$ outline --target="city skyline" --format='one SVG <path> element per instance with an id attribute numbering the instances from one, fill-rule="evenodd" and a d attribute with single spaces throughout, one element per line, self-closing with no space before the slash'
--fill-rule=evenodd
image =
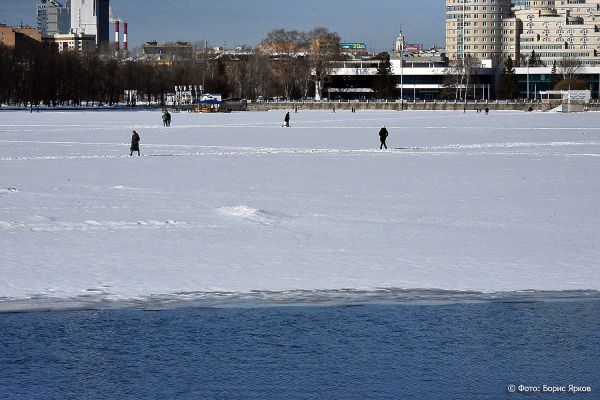
<path id="1" fill-rule="evenodd" d="M 251 3 L 226 0 L 216 3 L 193 0 L 180 0 L 174 5 L 155 0 L 110 0 L 114 17 L 126 20 L 129 24 L 129 41 L 132 48 L 152 40 L 163 42 L 183 40 L 191 42 L 208 41 L 211 46 L 233 47 L 240 45 L 256 46 L 271 31 L 278 28 L 292 30 L 307 31 L 315 27 L 322 26 L 339 33 L 343 41 L 366 43 L 370 51 L 392 50 L 398 33 L 402 29 L 410 43 L 417 43 L 426 46 L 436 45 L 444 47 L 444 5 L 438 0 L 422 0 L 417 4 L 396 0 L 381 0 L 376 7 L 371 4 L 354 0 L 322 2 L 315 0 L 307 0 L 300 4 L 286 0 L 261 0 Z M 25 24 L 35 26 L 35 0 L 3 0 L 0 4 L 0 22 L 10 25 Z"/>

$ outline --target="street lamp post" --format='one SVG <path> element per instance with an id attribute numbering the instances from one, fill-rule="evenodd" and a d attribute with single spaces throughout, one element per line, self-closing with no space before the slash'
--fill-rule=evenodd
<path id="1" fill-rule="evenodd" d="M 403 62 L 404 48 L 404 44 L 403 42 L 401 46 L 400 63 L 401 83 L 400 93 L 401 109 L 402 111 L 403 109 L 403 87 L 404 89 L 403 80 Z"/>
<path id="2" fill-rule="evenodd" d="M 530 96 L 530 84 L 529 67 L 529 58 L 526 59 L 527 71 L 527 100 L 529 100 Z"/>

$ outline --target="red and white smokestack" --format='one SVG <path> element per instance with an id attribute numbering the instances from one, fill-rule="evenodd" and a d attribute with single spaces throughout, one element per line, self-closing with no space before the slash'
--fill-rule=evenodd
<path id="1" fill-rule="evenodd" d="M 117 20 L 115 20 L 115 47 L 117 51 L 119 50 L 120 46 L 120 22 Z"/>
<path id="2" fill-rule="evenodd" d="M 127 33 L 127 29 L 128 25 L 127 22 L 124 22 L 123 27 L 123 47 L 124 51 L 127 51 L 128 49 Z"/>

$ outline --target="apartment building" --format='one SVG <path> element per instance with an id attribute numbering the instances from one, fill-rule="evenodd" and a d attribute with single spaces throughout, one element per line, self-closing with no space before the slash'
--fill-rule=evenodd
<path id="1" fill-rule="evenodd" d="M 581 61 L 584 66 L 600 66 L 600 0 L 446 0 L 446 52 L 450 60 L 461 61 L 468 55 L 481 59 L 491 59 L 497 62 L 510 55 L 517 65 L 522 64 L 521 59 L 526 60 L 534 52 L 544 65 L 550 66 L 564 58 L 575 58 Z"/>
<path id="2" fill-rule="evenodd" d="M 513 16 L 511 10 L 511 0 L 446 0 L 446 53 L 450 61 L 463 61 L 468 55 L 478 59 L 500 59 L 504 52 L 504 46 L 516 46 L 516 40 L 518 35 L 516 31 L 518 27 L 517 22 L 513 19 L 509 21 Z"/>
<path id="3" fill-rule="evenodd" d="M 575 58 L 581 61 L 584 66 L 600 66 L 600 58 L 598 54 L 600 47 L 600 0 L 546 0 L 544 1 L 531 1 L 529 8 L 521 6 L 515 7 L 514 11 L 516 18 L 522 21 L 523 26 L 520 36 L 520 47 L 522 56 L 530 56 L 533 51 L 545 66 L 550 66 L 564 58 Z"/>

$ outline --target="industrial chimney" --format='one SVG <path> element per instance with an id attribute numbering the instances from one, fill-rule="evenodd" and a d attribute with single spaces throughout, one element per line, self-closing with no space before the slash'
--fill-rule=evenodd
<path id="1" fill-rule="evenodd" d="M 127 22 L 124 22 L 123 27 L 123 48 L 126 53 L 128 50 L 127 32 L 127 28 L 128 26 Z"/>
<path id="2" fill-rule="evenodd" d="M 120 24 L 119 20 L 115 20 L 115 45 L 116 51 L 119 51 L 120 47 Z"/>

